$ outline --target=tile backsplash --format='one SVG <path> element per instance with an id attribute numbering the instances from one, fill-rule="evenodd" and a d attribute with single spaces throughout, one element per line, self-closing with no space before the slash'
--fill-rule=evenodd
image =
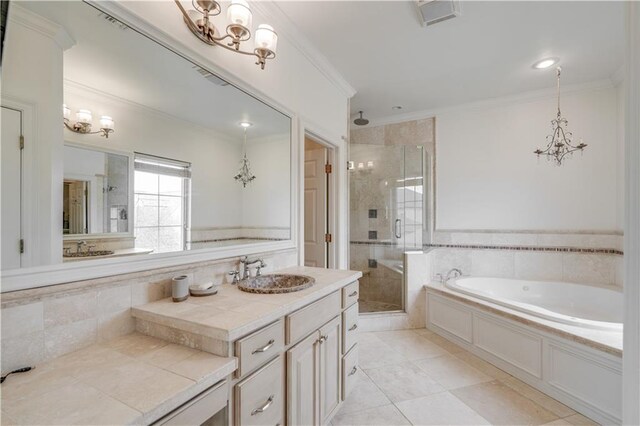
<path id="1" fill-rule="evenodd" d="M 208 281 L 219 283 L 228 282 L 227 272 L 237 266 L 237 258 L 228 259 L 134 273 L 9 293 L 1 295 L 1 340 L 2 354 L 1 367 L 2 373 L 25 366 L 32 366 L 93 344 L 133 332 L 135 328 L 135 322 L 130 312 L 130 308 L 171 296 L 171 277 L 184 274 L 189 275 L 194 283 Z M 258 255 L 268 264 L 266 272 L 297 265 L 297 250 L 286 250 Z"/>

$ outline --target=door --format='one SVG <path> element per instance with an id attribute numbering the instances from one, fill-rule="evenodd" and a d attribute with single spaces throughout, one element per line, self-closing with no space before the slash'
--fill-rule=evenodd
<path id="1" fill-rule="evenodd" d="M 322 424 L 327 424 L 330 417 L 339 404 L 340 400 L 341 374 L 340 370 L 341 360 L 341 322 L 339 316 L 323 326 L 320 330 L 319 356 L 320 360 L 320 415 L 322 420 Z"/>
<path id="2" fill-rule="evenodd" d="M 324 239 L 327 231 L 327 179 L 325 169 L 327 162 L 327 149 L 316 144 L 318 148 L 305 151 L 304 174 L 305 178 L 304 199 L 304 210 L 305 266 L 322 267 L 327 267 L 327 244 Z"/>
<path id="3" fill-rule="evenodd" d="M 319 345 L 319 333 L 315 332 L 287 351 L 287 425 L 317 425 L 319 421 L 318 393 L 319 385 L 319 363 L 317 346 Z"/>
<path id="4" fill-rule="evenodd" d="M 22 160 L 21 149 L 21 137 L 22 133 L 21 124 L 21 112 L 10 108 L 2 107 L 1 112 L 1 148 L 0 152 L 1 184 L 1 206 L 2 210 L 0 231 L 2 235 L 1 256 L 1 270 L 21 268 L 21 205 L 22 201 L 21 174 L 21 164 Z"/>

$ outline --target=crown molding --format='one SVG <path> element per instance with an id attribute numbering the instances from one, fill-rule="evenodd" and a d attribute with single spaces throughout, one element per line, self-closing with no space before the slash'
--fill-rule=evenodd
<path id="1" fill-rule="evenodd" d="M 254 1 L 251 6 L 273 24 L 279 35 L 282 35 L 334 85 L 346 96 L 350 98 L 354 96 L 356 91 L 353 87 L 319 50 L 310 41 L 298 28 L 295 24 L 275 2 L 271 1 Z"/>
<path id="2" fill-rule="evenodd" d="M 98 97 L 106 100 L 112 103 L 119 104 L 144 113 L 155 115 L 163 119 L 177 121 L 198 129 L 213 136 L 219 140 L 229 143 L 237 143 L 241 138 L 236 135 L 232 135 L 209 128 L 197 123 L 172 115 L 161 110 L 120 97 L 93 87 L 82 84 L 68 79 L 64 79 L 64 90 L 67 92 L 81 95 Z"/>
<path id="3" fill-rule="evenodd" d="M 556 88 L 544 89 L 524 92 L 519 94 L 487 99 L 479 101 L 446 107 L 412 112 L 379 118 L 375 119 L 371 119 L 369 125 L 362 127 L 355 127 L 352 123 L 349 130 L 356 130 L 404 122 L 436 117 L 445 114 L 486 109 L 495 108 L 510 104 L 536 101 L 546 99 L 556 95 Z M 608 78 L 591 82 L 562 86 L 562 93 L 565 94 L 587 91 L 606 89 L 614 87 L 614 83 L 613 78 Z"/>
<path id="4" fill-rule="evenodd" d="M 75 45 L 76 41 L 72 38 L 65 28 L 19 5 L 15 2 L 11 2 L 9 8 L 9 21 L 34 31 L 46 37 L 51 39 L 65 51 Z"/>

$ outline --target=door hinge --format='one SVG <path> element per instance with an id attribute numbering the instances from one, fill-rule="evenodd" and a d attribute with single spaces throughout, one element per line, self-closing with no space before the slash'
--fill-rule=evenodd
<path id="1" fill-rule="evenodd" d="M 24 149 L 25 139 L 24 141 L 24 136 L 22 135 L 20 135 L 19 140 L 19 144 L 20 150 L 22 150 Z"/>
<path id="2" fill-rule="evenodd" d="M 325 164 L 325 173 L 329 174 L 332 173 L 332 165 L 330 164 Z"/>
<path id="3" fill-rule="evenodd" d="M 24 239 L 20 239 L 19 246 L 20 254 L 23 254 L 24 252 Z"/>
<path id="4" fill-rule="evenodd" d="M 326 233 L 328 234 L 325 234 L 325 242 L 329 243 L 332 242 L 332 235 L 330 233 Z"/>

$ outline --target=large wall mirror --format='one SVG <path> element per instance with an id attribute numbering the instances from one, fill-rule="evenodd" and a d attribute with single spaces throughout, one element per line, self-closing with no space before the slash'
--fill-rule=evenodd
<path id="1" fill-rule="evenodd" d="M 291 118 L 84 2 L 12 1 L 9 8 L 8 27 L 2 60 L 2 271 L 125 256 L 138 260 L 142 256 L 291 240 Z M 26 137 L 24 149 L 16 142 L 22 133 Z M 44 25 L 51 34 L 44 34 L 38 25 Z"/>

